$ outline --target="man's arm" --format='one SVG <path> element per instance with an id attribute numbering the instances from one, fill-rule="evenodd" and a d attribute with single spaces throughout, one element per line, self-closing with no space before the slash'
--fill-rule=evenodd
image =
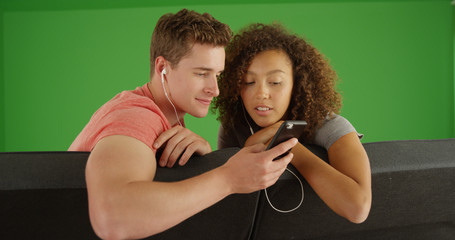
<path id="1" fill-rule="evenodd" d="M 231 158 L 225 165 L 195 177 L 178 182 L 166 183 L 153 181 L 156 169 L 156 160 L 153 151 L 147 146 L 135 138 L 117 135 L 104 138 L 97 143 L 87 162 L 86 173 L 90 218 L 95 232 L 102 238 L 112 239 L 143 238 L 163 231 L 177 224 L 191 216 L 219 201 L 231 193 L 241 193 L 252 192 L 270 186 L 276 181 L 292 158 L 292 154 L 277 161 L 272 160 L 296 144 L 296 139 L 284 143 L 268 151 L 263 151 L 265 147 L 259 144 L 242 150 Z"/>

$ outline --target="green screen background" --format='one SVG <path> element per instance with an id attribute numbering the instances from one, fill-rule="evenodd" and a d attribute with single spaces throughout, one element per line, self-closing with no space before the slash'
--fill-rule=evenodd
<path id="1" fill-rule="evenodd" d="M 3 1 L 1 3 L 1 15 L 0 104 L 0 151 L 65 151 L 100 106 L 122 90 L 129 90 L 147 83 L 149 74 L 149 47 L 151 34 L 158 18 L 165 13 L 177 11 L 184 7 L 201 12 L 208 12 L 221 21 L 230 25 L 234 32 L 249 23 L 278 21 L 314 44 L 329 60 L 341 79 L 339 88 L 343 95 L 342 115 L 349 119 L 358 131 L 365 134 L 363 142 L 414 139 L 435 139 L 455 137 L 454 123 L 454 7 L 449 0 L 429 1 L 279 1 L 219 1 L 215 3 L 206 0 L 184 1 L 106 0 L 58 1 L 54 0 L 32 1 Z M 207 139 L 215 150 L 217 133 L 219 125 L 214 114 L 210 114 L 205 118 L 199 119 L 189 116 L 185 118 L 187 127 Z"/>

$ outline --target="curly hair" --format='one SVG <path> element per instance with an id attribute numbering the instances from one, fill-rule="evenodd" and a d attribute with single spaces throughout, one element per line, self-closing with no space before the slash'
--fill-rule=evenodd
<path id="1" fill-rule="evenodd" d="M 290 33 L 282 26 L 278 24 L 252 24 L 241 30 L 226 47 L 226 56 L 225 69 L 218 81 L 220 94 L 214 101 L 213 111 L 219 110 L 218 119 L 227 131 L 234 131 L 236 120 L 243 118 L 242 103 L 240 94 L 245 75 L 254 57 L 261 52 L 269 50 L 281 50 L 287 54 L 292 63 L 293 75 L 294 80 L 291 100 L 288 108 L 290 120 L 305 120 L 308 124 L 304 133 L 303 139 L 308 142 L 312 142 L 316 131 L 327 117 L 334 113 L 339 113 L 341 106 L 341 96 L 336 90 L 337 75 L 323 55 L 316 49 L 299 36 Z"/>

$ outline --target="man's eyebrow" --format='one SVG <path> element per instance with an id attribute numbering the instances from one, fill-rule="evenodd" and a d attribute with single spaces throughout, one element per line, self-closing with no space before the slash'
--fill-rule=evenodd
<path id="1" fill-rule="evenodd" d="M 196 70 L 209 71 L 214 71 L 214 69 L 205 67 L 195 67 L 192 69 Z"/>
<path id="2" fill-rule="evenodd" d="M 194 67 L 193 70 L 208 71 L 216 71 L 212 68 L 202 67 Z M 221 71 L 217 72 L 219 74 L 223 72 L 224 70 L 223 68 Z"/>

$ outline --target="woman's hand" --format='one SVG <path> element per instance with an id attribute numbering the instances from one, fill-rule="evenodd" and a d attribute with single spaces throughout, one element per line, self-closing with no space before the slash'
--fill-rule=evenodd
<path id="1" fill-rule="evenodd" d="M 284 121 L 279 121 L 267 127 L 262 129 L 259 131 L 255 133 L 246 140 L 244 147 L 251 146 L 256 144 L 261 143 L 267 146 L 279 128 L 280 126 Z"/>

